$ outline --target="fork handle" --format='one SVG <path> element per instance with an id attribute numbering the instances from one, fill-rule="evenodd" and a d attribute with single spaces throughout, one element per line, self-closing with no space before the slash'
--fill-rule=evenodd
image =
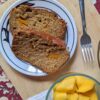
<path id="1" fill-rule="evenodd" d="M 82 24 L 83 30 L 83 34 L 86 34 L 86 22 L 85 13 L 85 9 L 84 0 L 79 0 L 80 11 L 81 13 Z"/>

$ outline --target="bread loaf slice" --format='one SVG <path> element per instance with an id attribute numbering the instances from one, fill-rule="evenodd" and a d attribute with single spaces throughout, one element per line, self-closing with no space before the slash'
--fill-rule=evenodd
<path id="1" fill-rule="evenodd" d="M 15 54 L 18 58 L 28 62 L 34 66 L 35 66 L 47 73 L 51 73 L 55 72 L 60 69 L 63 65 L 64 64 L 65 64 L 69 57 L 69 54 L 67 50 L 66 49 L 66 45 L 64 41 L 58 38 L 52 36 L 52 35 L 45 33 L 38 32 L 33 30 L 34 29 L 31 29 L 27 30 L 20 30 L 15 33 L 12 45 L 12 49 Z"/>
<path id="2" fill-rule="evenodd" d="M 12 10 L 10 14 L 10 20 L 9 18 L 10 25 L 10 29 L 13 35 L 15 32 L 15 31 L 19 29 L 28 27 L 29 28 L 34 28 L 36 31 L 41 32 L 39 31 L 43 32 L 48 33 L 53 36 L 58 37 L 62 39 L 64 38 L 67 28 L 65 21 L 58 16 L 55 12 L 45 9 L 39 8 L 34 8 L 27 5 L 21 5 L 17 7 Z"/>

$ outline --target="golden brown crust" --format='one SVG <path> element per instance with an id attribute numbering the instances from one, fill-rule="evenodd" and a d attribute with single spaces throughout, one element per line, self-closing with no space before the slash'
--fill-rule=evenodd
<path id="1" fill-rule="evenodd" d="M 15 8 L 11 11 L 10 18 L 10 29 L 12 33 L 13 34 L 14 34 L 16 30 L 21 29 L 21 27 L 26 28 L 26 27 L 30 28 L 34 28 L 37 31 L 41 31 L 46 33 L 50 33 L 52 35 L 56 37 L 58 37 L 62 39 L 64 38 L 66 30 L 67 30 L 67 27 L 65 21 L 63 19 L 59 18 L 57 14 L 51 11 L 49 11 L 46 9 L 33 8 L 29 6 L 25 5 L 20 5 L 19 7 Z"/>
<path id="2" fill-rule="evenodd" d="M 28 62 L 34 66 L 35 66 L 43 70 L 44 72 L 51 73 L 55 72 L 60 69 L 63 65 L 67 61 L 69 57 L 69 53 L 67 52 L 66 48 L 62 48 L 62 47 L 53 43 L 53 41 L 45 39 L 36 34 L 31 34 L 34 33 L 34 29 L 33 32 L 28 30 L 27 33 L 25 30 L 25 32 L 21 30 L 20 32 L 16 33 L 16 35 L 14 37 L 12 48 L 13 51 L 17 57 L 23 60 Z"/>
<path id="3" fill-rule="evenodd" d="M 55 72 L 60 69 L 63 65 L 68 60 L 69 56 L 69 54 L 67 50 L 66 49 L 65 44 L 63 38 L 64 40 L 65 33 L 67 29 L 67 28 L 66 24 L 64 20 L 58 17 L 58 16 L 55 12 L 47 10 L 48 9 L 33 8 L 27 5 L 20 5 L 19 7 L 15 8 L 11 11 L 10 16 L 9 23 L 10 21 L 10 29 L 13 35 L 13 38 L 12 49 L 16 56 L 21 59 L 28 62 L 34 66 L 35 66 L 43 70 L 44 72 L 51 73 Z"/>
<path id="4" fill-rule="evenodd" d="M 31 60 L 30 56 L 29 58 L 22 54 L 23 55 L 19 54 L 21 55 L 17 54 L 16 55 L 18 58 L 28 62 L 29 63 L 36 67 L 49 74 L 52 73 L 56 72 L 60 70 L 60 68 L 62 68 L 65 63 L 66 63 L 69 58 L 68 52 L 67 54 L 66 51 L 62 51 L 64 52 L 62 53 L 60 58 L 57 60 L 52 59 L 52 60 L 47 58 L 44 54 L 44 56 L 40 55 L 40 57 L 37 57 L 33 56 L 33 60 L 31 62 L 30 58 Z"/>

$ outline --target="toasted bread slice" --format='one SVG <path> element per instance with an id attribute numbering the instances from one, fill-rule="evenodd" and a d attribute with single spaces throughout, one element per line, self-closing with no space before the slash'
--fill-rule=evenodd
<path id="1" fill-rule="evenodd" d="M 26 31 L 25 30 L 21 30 L 16 33 L 15 33 L 12 46 L 12 49 L 16 56 L 21 59 L 28 62 L 34 66 L 38 67 L 39 68 L 45 72 L 47 73 L 51 73 L 55 72 L 60 69 L 63 65 L 64 64 L 65 64 L 69 57 L 69 54 L 67 50 L 66 51 L 66 46 L 63 40 L 62 40 L 51 35 L 46 33 L 42 33 L 35 31 L 32 29 Z"/>
<path id="2" fill-rule="evenodd" d="M 67 29 L 67 26 L 64 20 L 60 18 L 59 17 L 55 12 L 45 9 L 39 8 L 33 8 L 27 5 L 22 5 L 18 6 L 19 7 L 13 9 L 10 14 L 10 21 L 9 19 L 10 25 L 10 29 L 13 35 L 15 32 L 15 31 L 19 29 L 28 27 L 29 28 L 34 28 L 36 31 L 41 32 L 39 31 L 43 32 L 48 33 L 53 36 L 58 37 L 62 39 L 64 39 L 65 34 Z"/>

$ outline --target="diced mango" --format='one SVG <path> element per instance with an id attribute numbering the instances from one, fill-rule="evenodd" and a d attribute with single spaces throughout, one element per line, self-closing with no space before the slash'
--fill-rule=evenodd
<path id="1" fill-rule="evenodd" d="M 78 87 L 77 92 L 82 93 L 88 92 L 89 91 L 93 89 L 95 85 L 94 81 L 91 80 L 82 76 L 74 76 L 76 77 L 76 81 L 77 87 L 77 89 Z"/>
<path id="2" fill-rule="evenodd" d="M 84 95 L 80 94 L 79 93 L 79 97 L 78 100 L 90 100 L 90 98 Z"/>
<path id="3" fill-rule="evenodd" d="M 67 100 L 67 93 L 58 92 L 54 92 L 53 96 L 53 100 Z"/>
<path id="4" fill-rule="evenodd" d="M 63 92 L 69 93 L 73 93 L 75 90 L 76 89 L 75 82 L 76 81 L 74 77 L 68 77 L 70 78 L 66 78 L 55 86 L 54 89 L 54 91 Z"/>
<path id="5" fill-rule="evenodd" d="M 74 94 L 68 94 L 68 99 L 66 100 L 78 100 L 78 94 L 76 93 L 72 93 Z"/>
<path id="6" fill-rule="evenodd" d="M 98 96 L 97 96 L 96 92 L 92 93 L 90 96 L 90 100 L 98 100 Z"/>
<path id="7" fill-rule="evenodd" d="M 95 88 L 95 82 L 85 77 L 81 76 L 72 76 L 74 77 L 70 77 L 66 78 L 54 86 L 53 90 L 54 90 L 53 96 L 53 100 L 98 100 L 98 99 Z"/>
<path id="8" fill-rule="evenodd" d="M 48 58 L 53 59 L 57 59 L 62 56 L 59 54 L 50 54 L 49 53 Z"/>
<path id="9" fill-rule="evenodd" d="M 27 21 L 20 18 L 17 19 L 18 22 L 21 26 L 26 25 L 29 23 Z"/>
<path id="10" fill-rule="evenodd" d="M 91 100 L 98 100 L 98 97 L 96 93 L 95 89 L 92 90 L 88 92 L 83 94 L 85 95 L 91 98 L 89 99 Z"/>
<path id="11" fill-rule="evenodd" d="M 54 91 L 61 92 L 67 92 L 68 90 L 66 86 L 66 84 L 62 84 L 60 83 L 55 86 Z"/>

